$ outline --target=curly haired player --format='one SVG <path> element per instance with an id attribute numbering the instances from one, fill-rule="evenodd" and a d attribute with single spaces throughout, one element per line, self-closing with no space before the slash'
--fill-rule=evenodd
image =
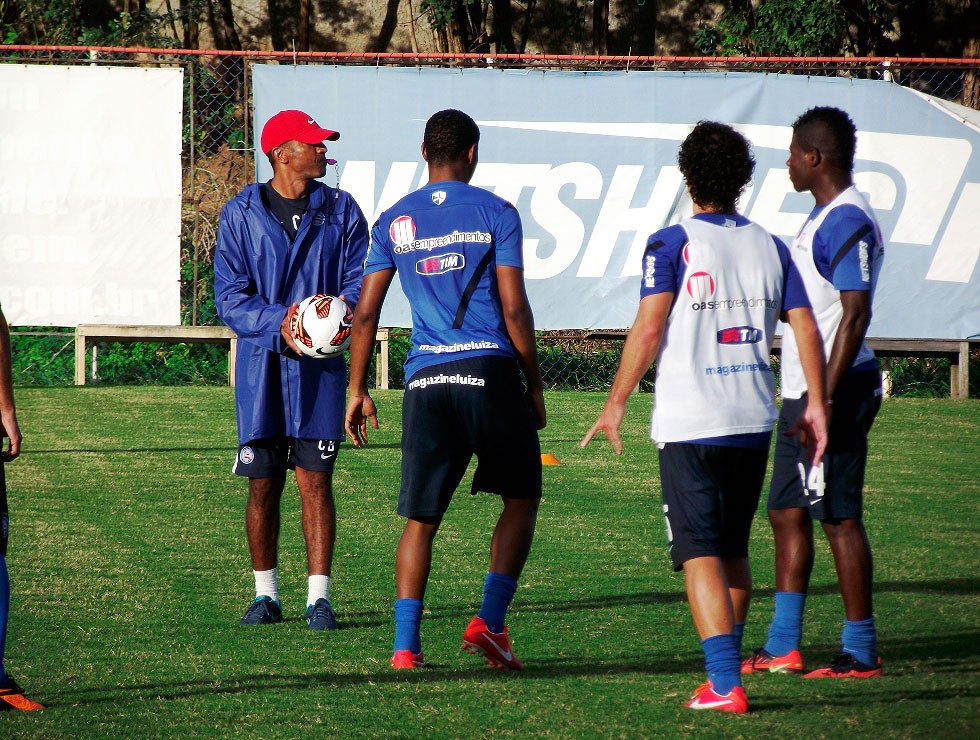
<path id="1" fill-rule="evenodd" d="M 740 675 L 740 644 L 751 591 L 748 546 L 750 527 L 759 500 L 776 413 L 773 378 L 768 360 L 778 318 L 783 317 L 799 333 L 801 365 L 811 394 L 794 428 L 809 437 L 817 462 L 826 443 L 823 354 L 819 334 L 801 281 L 782 242 L 736 212 L 736 201 L 751 179 L 754 163 L 748 141 L 728 125 L 705 121 L 698 123 L 680 147 L 679 164 L 694 205 L 694 216 L 651 235 L 644 254 L 638 313 L 625 342 L 619 368 L 604 409 L 581 443 L 583 447 L 601 431 L 619 454 L 623 448 L 619 433 L 629 395 L 655 359 L 657 366 L 651 436 L 658 444 L 663 507 L 673 569 L 684 572 L 689 605 L 702 643 L 708 680 L 695 691 L 688 707 L 738 713 L 749 710 Z"/>

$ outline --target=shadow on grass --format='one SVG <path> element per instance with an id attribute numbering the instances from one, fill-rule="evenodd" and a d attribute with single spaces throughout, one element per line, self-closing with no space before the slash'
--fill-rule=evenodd
<path id="1" fill-rule="evenodd" d="M 646 592 L 599 596 L 579 599 L 542 601 L 518 599 L 515 603 L 514 610 L 520 613 L 555 613 L 639 606 L 684 603 L 687 597 L 683 590 L 671 592 Z M 886 581 L 875 584 L 875 593 L 911 593 L 974 596 L 980 589 L 980 578 L 962 578 L 921 581 Z M 346 628 L 359 628 L 383 626 L 391 623 L 391 615 L 386 611 L 371 610 L 364 612 L 344 612 L 342 625 Z M 433 606 L 427 609 L 426 620 L 431 621 L 473 616 L 474 604 L 446 605 Z M 809 595 L 835 595 L 839 593 L 836 584 L 811 585 Z M 752 602 L 758 607 L 758 601 L 772 598 L 774 589 L 755 589 Z"/>
<path id="2" fill-rule="evenodd" d="M 703 659 L 698 651 L 683 655 L 636 651 L 628 660 L 584 660 L 577 657 L 531 658 L 522 672 L 495 670 L 483 664 L 461 670 L 441 667 L 431 662 L 426 668 L 412 671 L 393 671 L 386 666 L 362 672 L 297 674 L 278 676 L 263 674 L 244 675 L 236 679 L 179 681 L 175 682 L 72 690 L 68 704 L 118 703 L 120 693 L 130 694 L 133 701 L 186 699 L 195 696 L 325 688 L 331 689 L 383 684 L 422 684 L 436 682 L 546 680 L 609 676 L 620 674 L 671 675 L 698 674 L 703 670 Z M 848 681 L 844 691 L 840 681 L 808 681 L 808 700 L 821 699 L 822 691 L 833 695 L 827 700 L 836 705 L 892 704 L 896 697 L 896 686 L 888 684 L 888 679 L 952 671 L 970 673 L 980 650 L 980 630 L 887 641 L 884 676 L 881 680 Z M 755 710 L 799 711 L 799 703 L 790 700 L 766 699 L 761 687 L 768 682 L 773 689 L 800 680 L 796 677 L 767 676 L 748 679 Z M 941 701 L 964 696 L 965 688 L 909 689 L 903 682 L 901 689 L 902 700 Z M 835 653 L 836 647 L 828 645 L 811 645 L 808 651 L 814 655 Z M 58 707 L 59 701 L 46 698 L 48 707 Z"/>
<path id="3" fill-rule="evenodd" d="M 29 452 L 32 457 L 36 455 L 52 455 L 85 453 L 96 454 L 136 454 L 162 452 L 237 452 L 238 446 L 205 446 L 183 447 L 171 447 L 155 446 L 151 447 L 104 448 L 100 447 L 84 448 L 67 448 L 37 449 L 31 448 L 24 452 Z M 401 443 L 379 444 L 370 443 L 367 449 L 401 449 Z M 349 451 L 354 447 L 345 441 L 343 446 Z"/>

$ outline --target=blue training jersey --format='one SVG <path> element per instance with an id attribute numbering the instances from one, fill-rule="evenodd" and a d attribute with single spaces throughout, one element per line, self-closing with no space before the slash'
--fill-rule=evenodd
<path id="1" fill-rule="evenodd" d="M 452 179 L 428 185 L 404 197 L 381 215 L 373 228 L 364 274 L 395 268 L 413 313 L 412 346 L 405 363 L 406 380 L 423 368 L 463 358 L 485 355 L 515 356 L 506 328 L 496 281 L 496 265 L 523 268 L 523 238 L 520 217 L 514 206 L 488 191 Z"/>
<path id="2" fill-rule="evenodd" d="M 836 207 L 830 211 L 813 237 L 813 261 L 819 273 L 839 291 L 861 290 L 872 291 L 877 273 L 874 262 L 879 246 L 879 234 L 877 226 L 865 211 L 854 205 L 846 204 Z M 814 208 L 809 217 L 812 222 L 827 205 Z M 864 249 L 855 248 L 863 241 Z"/>

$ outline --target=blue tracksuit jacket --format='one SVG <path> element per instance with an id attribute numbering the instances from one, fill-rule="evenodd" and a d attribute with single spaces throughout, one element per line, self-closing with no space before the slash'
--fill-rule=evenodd
<path id="1" fill-rule="evenodd" d="M 258 183 L 250 185 L 224 207 L 221 215 L 214 262 L 216 307 L 220 318 L 239 336 L 235 392 L 239 443 L 279 436 L 312 439 L 343 439 L 343 420 L 345 403 L 346 369 L 343 356 L 325 360 L 288 355 L 279 330 L 288 307 L 315 293 L 343 295 L 352 308 L 360 296 L 363 265 L 368 244 L 368 224 L 350 194 L 315 181 L 311 184 L 310 203 L 292 243 L 283 226 L 263 204 Z"/>

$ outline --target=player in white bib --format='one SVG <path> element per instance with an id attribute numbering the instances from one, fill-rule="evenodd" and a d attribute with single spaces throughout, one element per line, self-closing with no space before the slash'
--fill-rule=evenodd
<path id="1" fill-rule="evenodd" d="M 869 431 L 882 401 L 878 363 L 865 340 L 876 282 L 883 260 L 883 243 L 876 220 L 865 198 L 854 187 L 852 176 L 856 139 L 855 126 L 844 110 L 817 106 L 796 120 L 787 166 L 795 190 L 811 192 L 817 203 L 790 248 L 793 260 L 803 278 L 821 332 L 828 361 L 827 389 L 831 404 L 828 451 L 820 465 L 811 466 L 792 437 L 778 437 L 772 482 L 767 506 L 776 546 L 776 583 L 775 606 L 766 644 L 743 662 L 742 673 L 804 673 L 804 663 L 800 650 L 805 600 L 814 559 L 813 520 L 820 521 L 834 556 L 845 613 L 841 653 L 825 666 L 805 674 L 807 678 L 867 678 L 881 675 L 872 605 L 872 554 L 862 520 L 862 493 Z M 784 335 L 782 370 L 782 409 L 779 427 L 789 424 L 807 397 L 795 350 L 798 337 L 792 329 Z"/>
<path id="2" fill-rule="evenodd" d="M 818 463 L 826 442 L 823 353 L 820 337 L 802 282 L 783 243 L 736 212 L 736 201 L 751 179 L 754 163 L 748 141 L 728 125 L 701 121 L 682 144 L 678 160 L 694 205 L 695 216 L 651 235 L 643 259 L 641 294 L 637 316 L 626 340 L 616 378 L 603 411 L 581 443 L 584 447 L 598 431 L 605 434 L 618 454 L 623 451 L 619 431 L 632 390 L 656 358 L 655 404 L 651 434 L 658 443 L 663 506 L 673 567 L 684 572 L 689 603 L 703 647 L 708 680 L 698 688 L 687 706 L 741 714 L 749 709 L 740 676 L 740 643 L 751 591 L 748 549 L 749 533 L 760 495 L 776 413 L 770 353 L 778 317 L 786 320 L 800 333 L 799 352 L 811 399 L 793 425 L 807 435 Z"/>

